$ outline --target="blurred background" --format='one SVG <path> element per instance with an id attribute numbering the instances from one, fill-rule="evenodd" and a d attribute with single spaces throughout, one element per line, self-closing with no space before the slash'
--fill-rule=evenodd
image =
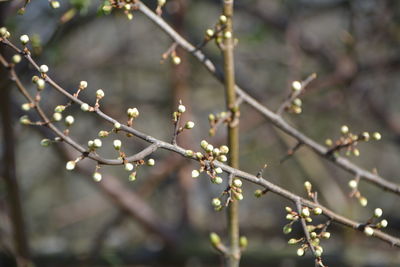
<path id="1" fill-rule="evenodd" d="M 151 156 L 157 161 L 154 167 L 140 166 L 136 182 L 130 182 L 126 171 L 121 167 L 101 167 L 103 178 L 101 182 L 92 181 L 95 164 L 87 159 L 78 164 L 79 168 L 71 172 L 65 171 L 65 163 L 80 155 L 61 143 L 45 148 L 40 145 L 42 138 L 55 138 L 44 128 L 19 125 L 18 118 L 27 113 L 32 120 L 39 118 L 33 111 L 23 112 L 20 105 L 26 102 L 7 78 L 3 67 L 0 72 L 2 124 L 1 138 L 0 221 L 0 266 L 15 266 L 15 251 L 32 259 L 36 266 L 222 266 L 223 260 L 211 247 L 208 238 L 209 232 L 216 232 L 226 241 L 226 211 L 214 212 L 210 200 L 220 195 L 226 185 L 214 185 L 205 174 L 196 179 L 191 178 L 191 170 L 199 167 L 196 163 L 163 151 L 158 151 Z M 314 72 L 318 75 L 302 97 L 303 111 L 300 115 L 286 113 L 284 117 L 294 126 L 321 144 L 328 138 L 335 140 L 340 137 L 340 127 L 345 124 L 355 133 L 379 131 L 383 137 L 381 141 L 373 141 L 359 144 L 360 157 L 350 156 L 350 160 L 368 170 L 376 169 L 386 179 L 399 183 L 400 137 L 400 78 L 400 2 L 393 0 L 249 0 L 235 2 L 236 69 L 237 81 L 247 92 L 272 110 L 276 110 L 289 94 L 291 81 L 304 79 Z M 225 144 L 225 128 L 219 128 L 215 137 L 209 137 L 208 114 L 224 112 L 225 103 L 223 86 L 205 70 L 201 63 L 182 50 L 176 50 L 182 63 L 174 66 L 169 59 L 162 61 L 162 56 L 173 43 L 162 31 L 140 12 L 134 12 L 132 21 L 120 10 L 104 16 L 99 11 L 100 1 L 88 0 L 61 1 L 59 9 L 51 9 L 47 1 L 32 1 L 27 7 L 24 15 L 16 15 L 25 1 L 0 1 L 0 22 L 12 32 L 11 40 L 18 44 L 20 35 L 27 34 L 31 37 L 34 57 L 39 64 L 47 64 L 54 79 L 71 93 L 75 92 L 81 80 L 87 80 L 89 85 L 79 98 L 94 104 L 96 89 L 103 88 L 106 96 L 100 104 L 104 112 L 122 121 L 126 120 L 125 110 L 130 107 L 138 107 L 140 114 L 133 127 L 162 140 L 171 141 L 173 129 L 171 115 L 180 98 L 188 109 L 183 120 L 194 120 L 196 128 L 180 135 L 178 143 L 187 149 L 198 150 L 202 138 L 216 145 Z M 368 200 L 367 207 L 361 207 L 357 199 L 349 197 L 348 181 L 355 177 L 303 147 L 284 163 L 280 161 L 297 142 L 273 126 L 250 107 L 243 103 L 241 107 L 240 165 L 242 170 L 255 174 L 267 163 L 268 167 L 264 173 L 267 179 L 297 194 L 306 196 L 303 184 L 308 179 L 318 192 L 320 202 L 338 213 L 363 222 L 370 218 L 375 208 L 380 207 L 389 223 L 387 232 L 400 237 L 399 197 L 364 182 L 360 183 L 360 191 Z M 301 237 L 301 229 L 295 228 L 290 235 L 283 235 L 282 228 L 287 222 L 284 207 L 292 203 L 270 193 L 259 199 L 253 196 L 256 186 L 244 182 L 244 200 L 240 202 L 240 229 L 250 242 L 242 258 L 242 266 L 311 266 L 314 262 L 309 254 L 301 258 L 296 256 L 296 246 L 287 245 L 288 238 Z M 333 266 L 399 266 L 400 252 L 382 242 L 333 223 L 329 228 L 331 238 L 322 242 L 325 264 Z M 161 16 L 195 46 L 203 41 L 206 29 L 214 27 L 221 12 L 221 1 L 168 0 Z M 92 114 L 80 112 L 79 107 L 73 106 L 64 113 L 74 115 L 75 119 L 70 135 L 84 145 L 101 130 L 111 130 L 110 126 Z M 147 145 L 140 140 L 119 134 L 105 139 L 99 153 L 106 157 L 118 157 L 111 144 L 114 138 L 122 139 L 126 154 L 133 154 Z M 48 87 L 43 93 L 42 105 L 50 116 L 55 106 L 68 103 L 64 97 Z M 33 94 L 36 90 L 30 81 L 35 72 L 25 61 L 16 66 L 23 81 Z M 219 66 L 222 61 L 220 50 L 211 41 L 203 50 Z M 17 226 L 11 215 L 15 210 L 18 189 L 23 218 L 17 216 Z M 13 226 L 18 228 L 21 244 L 16 250 L 13 239 Z M 9 59 L 14 53 L 1 46 L 1 53 Z M 157 1 L 144 1 L 154 11 Z"/>

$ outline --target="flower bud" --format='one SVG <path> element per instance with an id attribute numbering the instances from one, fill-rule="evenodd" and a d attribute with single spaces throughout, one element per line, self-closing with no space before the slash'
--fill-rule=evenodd
<path id="1" fill-rule="evenodd" d="M 305 253 L 304 249 L 303 248 L 299 248 L 296 253 L 299 257 L 303 256 Z"/>
<path id="2" fill-rule="evenodd" d="M 189 122 L 186 122 L 185 127 L 187 129 L 192 129 L 195 125 L 195 123 L 191 121 L 187 121 Z"/>
<path id="3" fill-rule="evenodd" d="M 212 206 L 217 207 L 221 206 L 221 202 L 219 198 L 213 198 L 212 201 Z"/>
<path id="4" fill-rule="evenodd" d="M 70 115 L 65 118 L 65 122 L 66 126 L 71 126 L 74 122 L 74 117 Z M 57 113 L 60 114 L 62 113 Z"/>
<path id="5" fill-rule="evenodd" d="M 13 54 L 12 61 L 15 65 L 16 64 L 20 63 L 22 58 L 19 54 L 15 54 L 14 56 Z"/>
<path id="6" fill-rule="evenodd" d="M 96 92 L 96 98 L 98 99 L 102 99 L 105 95 L 104 91 L 102 89 L 98 89 Z"/>
<path id="7" fill-rule="evenodd" d="M 205 151 L 208 145 L 208 142 L 206 140 L 202 140 L 200 144 L 201 148 L 202 147 Z"/>
<path id="8" fill-rule="evenodd" d="M 93 176 L 94 181 L 99 182 L 102 180 L 102 174 L 98 172 L 94 172 L 92 178 Z"/>
<path id="9" fill-rule="evenodd" d="M 59 105 L 55 107 L 54 112 L 62 113 L 65 109 L 66 107 L 63 105 Z"/>
<path id="10" fill-rule="evenodd" d="M 232 32 L 228 31 L 227 30 L 224 34 L 224 38 L 227 39 L 233 38 L 232 37 Z"/>
<path id="11" fill-rule="evenodd" d="M 166 1 L 167 0 L 158 0 L 157 2 L 159 7 L 160 6 L 161 7 L 165 5 Z"/>
<path id="12" fill-rule="evenodd" d="M 117 139 L 118 140 L 114 140 L 113 143 L 113 145 L 116 150 L 120 150 L 122 145 L 121 141 Z"/>
<path id="13" fill-rule="evenodd" d="M 227 157 L 224 155 L 220 155 L 218 158 L 218 160 L 222 162 L 226 162 L 227 161 Z"/>
<path id="14" fill-rule="evenodd" d="M 121 128 L 121 124 L 119 122 L 115 122 L 114 125 L 115 130 L 116 129 L 120 129 Z"/>
<path id="15" fill-rule="evenodd" d="M 356 180 L 350 180 L 348 184 L 350 188 L 354 189 L 357 188 L 358 184 Z"/>
<path id="16" fill-rule="evenodd" d="M 133 164 L 128 162 L 129 163 L 125 163 L 124 166 L 125 170 L 128 171 L 132 171 L 134 169 L 134 165 Z"/>
<path id="17" fill-rule="evenodd" d="M 215 184 L 221 184 L 223 181 L 224 180 L 220 177 L 218 176 L 214 178 L 213 181 Z"/>
<path id="18" fill-rule="evenodd" d="M 42 139 L 40 143 L 42 145 L 40 146 L 47 147 L 51 144 L 51 140 L 49 139 Z"/>
<path id="19" fill-rule="evenodd" d="M 309 192 L 310 192 L 312 188 L 312 184 L 308 181 L 307 180 L 304 184 L 304 186 L 308 193 Z"/>
<path id="20" fill-rule="evenodd" d="M 36 81 L 37 87 L 37 89 L 40 91 L 44 89 L 45 87 L 45 80 L 44 80 L 40 78 Z"/>
<path id="21" fill-rule="evenodd" d="M 60 7 L 60 3 L 57 1 L 52 0 L 51 2 L 50 0 L 50 6 L 54 9 L 58 9 Z"/>
<path id="22" fill-rule="evenodd" d="M 258 189 L 254 191 L 254 195 L 256 198 L 260 198 L 263 194 L 262 190 Z"/>
<path id="23" fill-rule="evenodd" d="M 321 236 L 323 237 L 321 238 L 328 239 L 329 239 L 331 234 L 329 233 L 331 232 L 323 232 Z"/>
<path id="24" fill-rule="evenodd" d="M 54 121 L 60 121 L 62 118 L 62 114 L 57 112 L 53 113 L 53 117 L 52 115 Z"/>
<path id="25" fill-rule="evenodd" d="M 359 149 L 355 148 L 354 150 L 353 148 L 353 155 L 357 157 L 360 156 L 360 152 Z"/>
<path id="26" fill-rule="evenodd" d="M 102 141 L 99 139 L 94 139 L 93 142 L 93 147 L 96 148 L 100 148 L 102 145 Z"/>
<path id="27" fill-rule="evenodd" d="M 288 224 L 283 227 L 283 232 L 284 234 L 288 234 L 292 232 L 292 229 L 291 224 Z"/>
<path id="28" fill-rule="evenodd" d="M 208 144 L 205 149 L 205 151 L 209 153 L 213 151 L 214 147 L 212 146 L 214 145 Z"/>
<path id="29" fill-rule="evenodd" d="M 233 194 L 235 199 L 240 201 L 243 200 L 244 197 L 243 194 L 234 192 L 234 194 Z"/>
<path id="30" fill-rule="evenodd" d="M 295 91 L 300 91 L 302 88 L 302 83 L 299 81 L 293 81 L 292 84 L 292 90 Z"/>
<path id="31" fill-rule="evenodd" d="M 214 34 L 214 30 L 210 29 L 207 29 L 206 32 L 207 37 L 212 37 Z"/>
<path id="32" fill-rule="evenodd" d="M 82 90 L 86 89 L 88 85 L 87 81 L 80 81 L 79 89 L 80 88 Z"/>
<path id="33" fill-rule="evenodd" d="M 210 234 L 210 241 L 213 246 L 217 246 L 220 245 L 221 241 L 220 237 L 215 233 L 213 232 L 211 233 Z"/>
<path id="34" fill-rule="evenodd" d="M 323 212 L 321 208 L 317 207 L 313 209 L 313 211 L 315 215 L 319 215 L 323 213 L 321 212 Z"/>
<path id="35" fill-rule="evenodd" d="M 302 105 L 302 100 L 300 98 L 296 98 L 293 100 L 293 104 L 296 106 L 301 107 Z"/>
<path id="36" fill-rule="evenodd" d="M 350 131 L 349 130 L 348 126 L 344 125 L 342 126 L 341 127 L 341 132 L 342 134 L 346 134 Z"/>
<path id="37" fill-rule="evenodd" d="M 380 208 L 376 208 L 374 211 L 374 217 L 377 218 L 381 217 L 383 213 L 382 209 Z"/>
<path id="38" fill-rule="evenodd" d="M 292 214 L 287 214 L 286 217 L 287 220 L 294 220 L 297 218 Z"/>
<path id="39" fill-rule="evenodd" d="M 379 132 L 374 132 L 373 134 L 373 138 L 376 140 L 380 140 L 382 136 L 381 135 Z"/>
<path id="40" fill-rule="evenodd" d="M 293 238 L 291 238 L 290 240 L 289 238 L 288 244 L 291 245 L 299 243 L 298 242 L 298 240 Z"/>
<path id="41" fill-rule="evenodd" d="M 153 158 L 149 158 L 151 159 L 148 159 L 147 164 L 149 166 L 154 166 L 155 164 L 155 160 Z"/>
<path id="42" fill-rule="evenodd" d="M 31 122 L 27 115 L 25 115 L 21 117 L 19 121 L 20 121 L 21 124 L 26 125 L 30 124 Z"/>
<path id="43" fill-rule="evenodd" d="M 195 153 L 191 150 L 186 150 L 185 153 L 186 156 L 192 157 L 194 154 Z"/>
<path id="44" fill-rule="evenodd" d="M 172 59 L 173 64 L 178 65 L 181 63 L 181 58 L 177 56 L 173 56 Z"/>
<path id="45" fill-rule="evenodd" d="M 199 177 L 200 174 L 198 170 L 192 170 L 191 176 L 193 177 L 191 178 L 195 178 Z"/>
<path id="46" fill-rule="evenodd" d="M 229 153 L 229 149 L 228 146 L 224 145 L 220 147 L 220 151 L 222 154 L 226 154 Z"/>
<path id="47" fill-rule="evenodd" d="M 71 171 L 71 170 L 75 169 L 76 163 L 75 161 L 68 161 L 66 164 L 66 169 Z"/>
<path id="48" fill-rule="evenodd" d="M 239 244 L 240 248 L 245 249 L 248 245 L 248 241 L 247 237 L 243 236 L 241 236 L 239 240 Z"/>
<path id="49" fill-rule="evenodd" d="M 89 110 L 89 105 L 87 103 L 83 103 L 81 106 L 81 110 L 85 112 Z"/>
<path id="50" fill-rule="evenodd" d="M 39 67 L 41 73 L 46 73 L 50 70 L 49 69 L 47 65 L 41 65 L 40 68 Z"/>
<path id="51" fill-rule="evenodd" d="M 367 132 L 363 132 L 361 135 L 364 141 L 369 141 L 370 137 L 369 133 Z"/>
<path id="52" fill-rule="evenodd" d="M 186 107 L 184 105 L 180 104 L 178 107 L 178 112 L 183 113 L 186 111 Z"/>
<path id="53" fill-rule="evenodd" d="M 368 202 L 367 198 L 363 197 L 360 197 L 359 200 L 360 205 L 364 207 L 367 206 Z"/>
<path id="54" fill-rule="evenodd" d="M 1 27 L 0 30 L 0 37 L 4 37 L 4 39 L 7 33 L 7 28 L 3 27 Z"/>
<path id="55" fill-rule="evenodd" d="M 128 176 L 129 181 L 135 181 L 136 179 L 136 175 L 137 173 L 136 172 L 132 172 L 129 176 L 129 178 Z"/>
<path id="56" fill-rule="evenodd" d="M 220 23 L 225 24 L 227 21 L 227 17 L 225 15 L 221 15 L 219 18 Z"/>
<path id="57" fill-rule="evenodd" d="M 130 108 L 127 110 L 127 114 L 129 118 L 137 118 L 139 116 L 139 112 L 137 108 Z"/>
<path id="58" fill-rule="evenodd" d="M 374 229 L 368 226 L 367 225 L 364 229 L 364 233 L 368 236 L 372 236 L 374 233 Z"/>
<path id="59" fill-rule="evenodd" d="M 334 145 L 333 144 L 333 143 L 332 139 L 326 139 L 325 141 L 325 145 L 330 146 Z"/>
<path id="60" fill-rule="evenodd" d="M 233 185 L 236 187 L 241 187 L 242 185 L 242 181 L 239 179 L 234 179 L 233 181 Z"/>
<path id="61" fill-rule="evenodd" d="M 383 219 L 383 220 L 379 222 L 377 226 L 380 228 L 384 228 L 387 227 L 388 223 L 389 222 L 385 219 Z"/>
<path id="62" fill-rule="evenodd" d="M 301 215 L 304 217 L 309 217 L 310 215 L 310 211 L 308 207 L 304 207 L 301 212 Z"/>
<path id="63" fill-rule="evenodd" d="M 223 171 L 220 167 L 216 167 L 218 168 L 215 168 L 215 172 L 218 174 L 224 173 L 223 172 Z"/>
<path id="64" fill-rule="evenodd" d="M 31 104 L 29 103 L 25 103 L 21 105 L 21 109 L 25 111 L 29 111 L 31 108 Z"/>
<path id="65" fill-rule="evenodd" d="M 26 45 L 29 41 L 29 36 L 27 35 L 22 35 L 20 38 L 21 43 L 24 45 Z"/>
<path id="66" fill-rule="evenodd" d="M 99 130 L 98 136 L 101 138 L 107 137 L 109 134 L 107 131 L 101 130 L 100 132 Z"/>

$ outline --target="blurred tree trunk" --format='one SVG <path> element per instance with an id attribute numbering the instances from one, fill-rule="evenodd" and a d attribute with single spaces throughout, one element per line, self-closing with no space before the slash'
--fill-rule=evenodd
<path id="1" fill-rule="evenodd" d="M 7 192 L 9 213 L 12 224 L 15 247 L 15 254 L 18 266 L 31 266 L 30 256 L 24 221 L 19 192 L 19 187 L 16 172 L 15 149 L 15 142 L 14 135 L 11 99 L 11 83 L 8 79 L 7 72 L 4 68 L 1 68 L 0 73 L 0 108 L 2 124 L 3 138 L 3 149 L 2 153 L 3 163 L 2 174 Z M 0 4 L 0 25 L 4 25 L 7 6 L 7 2 Z"/>

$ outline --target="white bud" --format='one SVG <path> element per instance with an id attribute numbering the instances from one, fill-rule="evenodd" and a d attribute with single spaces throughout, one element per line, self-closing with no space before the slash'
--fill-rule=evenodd
<path id="1" fill-rule="evenodd" d="M 200 174 L 198 170 L 192 170 L 191 176 L 193 177 L 191 178 L 195 178 L 199 177 Z"/>
<path id="2" fill-rule="evenodd" d="M 308 207 L 304 207 L 301 212 L 301 215 L 304 217 L 309 217 L 310 216 L 310 212 Z"/>
<path id="3" fill-rule="evenodd" d="M 103 98 L 105 95 L 104 91 L 102 89 L 98 89 L 96 92 L 96 97 L 99 99 Z"/>
<path id="4" fill-rule="evenodd" d="M 223 173 L 223 170 L 219 167 L 218 166 L 215 170 L 216 173 L 219 174 Z"/>
<path id="5" fill-rule="evenodd" d="M 157 2 L 159 7 L 160 6 L 161 7 L 165 5 L 166 1 L 167 0 L 158 0 Z"/>
<path id="6" fill-rule="evenodd" d="M 322 238 L 327 239 L 329 239 L 331 235 L 330 232 L 323 232 L 322 234 Z"/>
<path id="7" fill-rule="evenodd" d="M 54 112 L 59 112 L 60 113 L 64 111 L 65 110 L 65 106 L 61 105 L 59 105 L 55 107 Z"/>
<path id="8" fill-rule="evenodd" d="M 224 180 L 220 177 L 218 176 L 214 178 L 213 182 L 216 184 L 221 184 L 223 181 Z"/>
<path id="9" fill-rule="evenodd" d="M 350 131 L 349 130 L 348 126 L 344 125 L 342 126 L 341 127 L 341 132 L 342 134 L 346 134 Z"/>
<path id="10" fill-rule="evenodd" d="M 155 160 L 151 158 L 149 160 L 148 158 L 147 165 L 150 166 L 154 166 L 155 164 Z"/>
<path id="11" fill-rule="evenodd" d="M 376 140 L 380 140 L 382 136 L 381 135 L 379 132 L 374 132 L 373 134 L 373 138 Z"/>
<path id="12" fill-rule="evenodd" d="M 195 123 L 191 121 L 187 121 L 189 122 L 186 122 L 185 127 L 186 129 L 190 129 L 194 128 L 195 124 Z"/>
<path id="13" fill-rule="evenodd" d="M 76 165 L 75 161 L 68 161 L 66 164 L 66 169 L 69 170 L 73 170 L 74 169 Z"/>
<path id="14" fill-rule="evenodd" d="M 207 145 L 205 150 L 207 151 L 205 152 L 212 152 L 214 148 L 213 145 L 209 144 Z"/>
<path id="15" fill-rule="evenodd" d="M 350 188 L 354 189 L 357 188 L 358 184 L 356 180 L 350 180 L 348 184 Z"/>
<path id="16" fill-rule="evenodd" d="M 295 91 L 300 91 L 302 88 L 302 83 L 299 81 L 293 81 L 292 84 L 292 89 Z"/>
<path id="17" fill-rule="evenodd" d="M 221 202 L 219 198 L 213 198 L 212 201 L 212 205 L 215 207 L 219 207 L 221 204 Z"/>
<path id="18" fill-rule="evenodd" d="M 219 18 L 219 21 L 223 24 L 225 24 L 227 21 L 227 17 L 225 15 L 221 15 Z"/>
<path id="19" fill-rule="evenodd" d="M 323 212 L 321 208 L 317 207 L 313 209 L 313 211 L 315 215 L 319 215 L 323 213 L 321 212 Z"/>
<path id="20" fill-rule="evenodd" d="M 89 110 L 89 105 L 87 103 L 83 103 L 81 106 L 81 110 L 86 112 L 87 111 Z"/>
<path id="21" fill-rule="evenodd" d="M 119 122 L 115 122 L 114 125 L 115 130 L 116 129 L 120 129 L 121 128 L 121 124 Z"/>
<path id="22" fill-rule="evenodd" d="M 186 111 L 186 107 L 184 105 L 180 104 L 178 107 L 178 111 L 181 113 L 184 113 Z"/>
<path id="23" fill-rule="evenodd" d="M 21 105 L 21 107 L 24 111 L 28 111 L 32 108 L 31 107 L 30 103 L 25 103 Z"/>
<path id="24" fill-rule="evenodd" d="M 228 39 L 232 38 L 232 33 L 230 31 L 226 31 L 224 34 L 224 38 Z"/>
<path id="25" fill-rule="evenodd" d="M 214 34 L 214 30 L 210 29 L 208 29 L 206 30 L 206 34 L 208 37 L 212 37 Z"/>
<path id="26" fill-rule="evenodd" d="M 54 9 L 58 9 L 60 7 L 60 3 L 57 1 L 52 0 L 50 3 L 51 7 Z"/>
<path id="27" fill-rule="evenodd" d="M 129 181 L 135 181 L 136 179 L 136 172 L 132 172 L 129 176 L 129 178 L 128 176 Z"/>
<path id="28" fill-rule="evenodd" d="M 388 223 L 389 222 L 385 219 L 381 221 L 381 223 L 380 221 L 378 225 L 382 228 L 383 228 L 387 227 Z"/>
<path id="29" fill-rule="evenodd" d="M 102 180 L 102 174 L 98 172 L 94 172 L 96 173 L 93 173 L 93 177 L 94 181 L 99 182 Z"/>
<path id="30" fill-rule="evenodd" d="M 234 179 L 233 184 L 233 185 L 237 187 L 241 187 L 242 185 L 242 181 L 239 179 Z"/>
<path id="31" fill-rule="evenodd" d="M 113 145 L 116 150 L 120 150 L 122 145 L 122 142 L 121 141 L 117 139 L 118 140 L 114 140 L 113 143 Z"/>
<path id="32" fill-rule="evenodd" d="M 364 233 L 368 236 L 372 236 L 374 233 L 374 229 L 368 226 L 367 225 L 364 229 Z"/>
<path id="33" fill-rule="evenodd" d="M 100 148 L 102 145 L 102 141 L 99 139 L 94 139 L 93 142 L 93 146 L 96 148 Z"/>
<path id="34" fill-rule="evenodd" d="M 172 58 L 172 62 L 176 65 L 179 65 L 181 62 L 181 58 L 177 56 L 173 56 Z"/>
<path id="35" fill-rule="evenodd" d="M 50 70 L 49 69 L 47 65 L 41 65 L 40 68 L 40 72 L 42 73 L 46 73 Z"/>
<path id="36" fill-rule="evenodd" d="M 12 62 L 15 64 L 19 64 L 17 63 L 21 62 L 22 57 L 18 54 L 15 54 L 12 58 Z"/>
<path id="37" fill-rule="evenodd" d="M 218 158 L 218 160 L 222 162 L 226 162 L 227 161 L 227 157 L 224 155 L 220 155 Z"/>
<path id="38" fill-rule="evenodd" d="M 137 118 L 139 116 L 139 112 L 137 108 L 129 108 L 127 111 L 127 113 L 128 117 L 133 118 Z"/>
<path id="39" fill-rule="evenodd" d="M 94 141 L 93 140 L 89 140 L 88 143 L 88 147 L 90 148 L 94 148 Z"/>
<path id="40" fill-rule="evenodd" d="M 126 171 L 132 171 L 134 169 L 134 165 L 130 163 L 125 163 L 124 167 Z"/>
<path id="41" fill-rule="evenodd" d="M 70 115 L 66 117 L 65 120 L 65 124 L 68 126 L 72 125 L 74 122 L 74 117 Z"/>
<path id="42" fill-rule="evenodd" d="M 208 147 L 208 142 L 206 140 L 202 140 L 200 144 L 200 146 L 204 149 L 206 149 L 207 145 Z"/>
<path id="43" fill-rule="evenodd" d="M 224 154 L 225 154 L 229 153 L 229 149 L 228 146 L 224 145 L 220 147 L 220 152 Z"/>
<path id="44" fill-rule="evenodd" d="M 40 78 L 36 81 L 37 87 L 37 89 L 40 91 L 44 89 L 45 87 L 45 80 Z"/>
<path id="45" fill-rule="evenodd" d="M 52 117 L 53 117 L 54 121 L 60 121 L 62 118 L 62 114 L 57 112 L 55 112 Z"/>
<path id="46" fill-rule="evenodd" d="M 80 81 L 80 86 L 79 84 L 80 89 L 84 89 L 87 88 L 88 84 L 88 82 L 86 81 Z"/>
<path id="47" fill-rule="evenodd" d="M 374 217 L 378 218 L 382 216 L 383 212 L 384 211 L 380 208 L 376 208 L 374 211 Z"/>
<path id="48" fill-rule="evenodd" d="M 299 257 L 303 256 L 305 252 L 304 249 L 300 248 L 296 251 L 298 252 L 296 252 Z"/>
<path id="49" fill-rule="evenodd" d="M 21 43 L 24 45 L 26 45 L 29 41 L 29 36 L 27 35 L 22 35 L 20 38 Z"/>

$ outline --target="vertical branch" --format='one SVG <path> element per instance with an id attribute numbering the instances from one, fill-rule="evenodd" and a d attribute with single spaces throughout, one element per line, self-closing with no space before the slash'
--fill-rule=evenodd
<path id="1" fill-rule="evenodd" d="M 238 168 L 239 166 L 239 131 L 237 118 L 238 113 L 238 109 L 236 105 L 235 80 L 234 65 L 234 55 L 233 51 L 234 47 L 233 34 L 233 8 L 234 0 L 223 0 L 223 14 L 226 18 L 226 26 L 224 30 L 224 39 L 222 49 L 223 49 L 224 67 L 226 95 L 226 102 L 227 108 L 231 113 L 231 119 L 228 125 L 228 145 L 230 149 L 230 154 L 229 163 L 231 167 Z M 238 200 L 233 200 L 228 207 L 228 221 L 229 243 L 229 252 L 226 256 L 227 266 L 231 267 L 235 266 L 239 266 L 240 255 L 239 238 L 239 231 L 238 210 L 239 212 Z"/>

